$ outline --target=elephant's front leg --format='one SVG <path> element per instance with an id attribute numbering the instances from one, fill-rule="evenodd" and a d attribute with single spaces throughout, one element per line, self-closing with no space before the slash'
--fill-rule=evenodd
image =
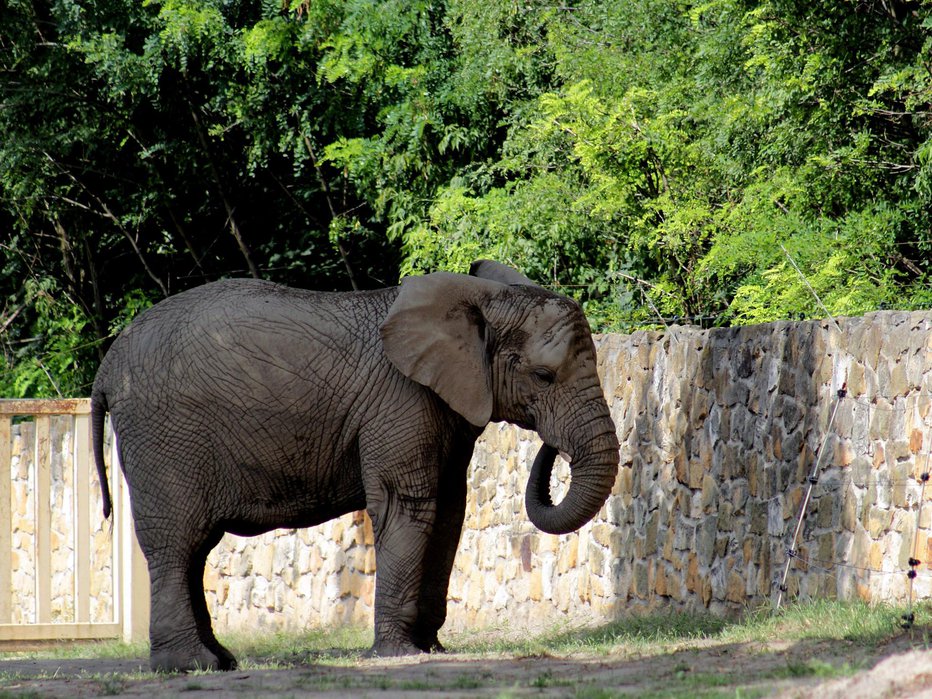
<path id="1" fill-rule="evenodd" d="M 467 492 L 467 480 L 466 473 L 472 452 L 471 448 L 464 447 L 450 460 L 440 482 L 436 521 L 428 541 L 425 567 L 418 604 L 418 614 L 415 631 L 415 643 L 422 651 L 441 652 L 445 650 L 438 638 L 438 632 L 446 621 L 449 583 L 465 517 Z"/>
<path id="2" fill-rule="evenodd" d="M 367 510 L 373 523 L 376 554 L 375 623 L 375 639 L 370 653 L 379 656 L 396 656 L 422 652 L 418 631 L 419 604 L 426 564 L 431 565 L 425 560 L 436 518 L 436 501 L 434 497 L 424 498 L 406 496 L 384 485 L 371 489 L 367 488 Z"/>

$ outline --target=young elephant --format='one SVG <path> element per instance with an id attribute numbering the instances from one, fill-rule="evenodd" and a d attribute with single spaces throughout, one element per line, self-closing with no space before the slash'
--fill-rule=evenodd
<path id="1" fill-rule="evenodd" d="M 128 484 L 137 536 L 148 563 L 151 582 L 151 665 L 155 670 L 232 669 L 236 660 L 214 637 L 202 584 L 205 558 L 225 532 L 252 536 L 275 528 L 311 526 L 364 507 L 373 522 L 377 565 L 374 654 L 393 655 L 441 649 L 437 635 L 445 619 L 447 589 L 465 512 L 467 469 L 477 437 L 489 421 L 507 421 L 538 432 L 545 444 L 534 463 L 527 492 L 527 512 L 534 525 L 547 532 L 566 534 L 595 516 L 613 488 L 619 461 L 618 440 L 597 376 L 595 350 L 587 322 L 576 302 L 536 286 L 517 272 L 494 262 L 479 261 L 468 276 L 445 273 L 406 278 L 399 287 L 370 292 L 317 293 L 254 280 L 219 281 L 168 298 L 145 312 L 116 339 L 99 369 L 92 392 L 93 445 L 104 497 L 104 514 L 109 517 L 110 499 L 103 461 L 102 437 L 105 411 L 110 411 Z M 556 449 L 571 457 L 571 486 L 558 506 L 550 503 L 549 479 Z"/>

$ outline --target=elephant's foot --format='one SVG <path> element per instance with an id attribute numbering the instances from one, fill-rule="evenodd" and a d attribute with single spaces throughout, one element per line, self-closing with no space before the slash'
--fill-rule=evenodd
<path id="1" fill-rule="evenodd" d="M 150 665 L 152 670 L 158 672 L 186 672 L 202 670 L 225 671 L 236 669 L 237 665 L 235 657 L 221 645 L 217 643 L 216 653 L 201 645 L 195 649 L 165 648 L 159 649 L 153 648 L 150 657 Z"/>

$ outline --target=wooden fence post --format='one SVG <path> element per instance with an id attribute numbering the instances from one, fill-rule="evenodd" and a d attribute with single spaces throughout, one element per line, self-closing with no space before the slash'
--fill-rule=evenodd
<path id="1" fill-rule="evenodd" d="M 39 624 L 51 623 L 51 582 L 52 578 L 51 559 L 51 454 L 50 414 L 36 415 L 36 449 L 35 468 L 36 478 L 35 501 L 35 549 L 36 553 L 35 602 L 35 621 Z"/>
<path id="2" fill-rule="evenodd" d="M 11 600 L 12 588 L 12 531 L 11 488 L 12 474 L 11 470 L 12 454 L 12 417 L 5 414 L 0 414 L 0 624 L 10 624 L 12 617 Z"/>
<path id="3" fill-rule="evenodd" d="M 150 588 L 147 564 L 135 534 L 128 491 L 119 463 L 117 438 L 114 434 L 110 462 L 110 480 L 113 492 L 114 508 L 114 529 L 119 532 L 120 550 L 118 554 L 119 562 L 119 597 L 121 601 L 119 621 L 121 625 L 123 640 L 128 642 L 148 640 Z"/>
<path id="4" fill-rule="evenodd" d="M 76 414 L 73 419 L 74 439 L 74 514 L 75 587 L 74 616 L 76 623 L 90 623 L 90 580 L 91 576 L 90 555 L 90 420 L 89 414 Z"/>

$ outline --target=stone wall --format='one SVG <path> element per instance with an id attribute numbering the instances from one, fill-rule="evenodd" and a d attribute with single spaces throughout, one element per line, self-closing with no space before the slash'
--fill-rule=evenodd
<path id="1" fill-rule="evenodd" d="M 527 627 L 559 622 L 594 623 L 610 620 L 631 609 L 669 606 L 729 613 L 773 602 L 806 489 L 813 488 L 787 584 L 787 598 L 829 597 L 906 602 L 910 557 L 920 558 L 912 598 L 932 596 L 932 483 L 923 489 L 920 475 L 932 469 L 932 313 L 883 313 L 840 320 L 840 331 L 830 322 L 781 323 L 710 331 L 675 326 L 669 332 L 598 337 L 600 374 L 619 431 L 622 467 L 613 494 L 598 516 L 576 533 L 560 537 L 540 533 L 530 525 L 523 508 L 524 484 L 538 442 L 535 435 L 506 425 L 490 425 L 479 443 L 469 473 L 467 516 L 450 587 L 448 627 Z M 209 605 L 219 628 L 285 628 L 371 622 L 375 569 L 371 524 L 359 512 L 308 530 L 283 530 L 248 539 L 228 535 L 209 557 L 205 580 Z M 563 463 L 553 475 L 555 496 L 568 486 L 568 470 Z M 824 445 L 816 484 L 807 482 L 820 446 Z M 28 558 L 29 538 L 23 530 L 18 554 Z M 14 513 L 30 506 L 16 501 Z"/>

